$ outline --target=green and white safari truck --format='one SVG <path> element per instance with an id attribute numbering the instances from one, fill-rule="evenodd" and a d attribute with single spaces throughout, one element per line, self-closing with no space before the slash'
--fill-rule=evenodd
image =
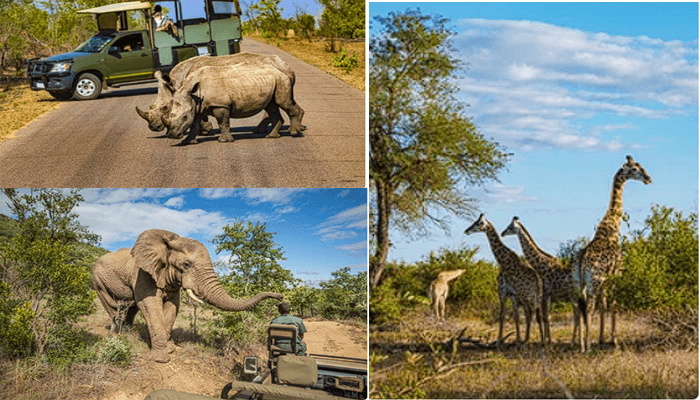
<path id="1" fill-rule="evenodd" d="M 99 32 L 70 52 L 42 59 L 32 59 L 28 61 L 27 72 L 31 90 L 46 90 L 55 98 L 62 100 L 70 99 L 85 100 L 97 98 L 104 87 L 151 80 L 156 70 L 168 72 L 179 62 L 198 55 L 226 55 L 240 52 L 241 30 L 241 9 L 237 0 L 171 0 L 167 1 L 147 2 L 138 1 L 119 3 L 78 11 L 95 16 Z M 167 29 L 156 29 L 154 18 L 157 8 L 171 23 Z"/>

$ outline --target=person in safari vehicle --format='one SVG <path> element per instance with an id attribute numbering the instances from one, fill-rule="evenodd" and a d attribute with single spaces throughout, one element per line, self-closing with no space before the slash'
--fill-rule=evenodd
<path id="1" fill-rule="evenodd" d="M 272 320 L 271 324 L 295 325 L 297 329 L 297 351 L 296 355 L 301 356 L 306 356 L 307 346 L 302 340 L 304 335 L 307 331 L 301 318 L 290 315 L 291 307 L 289 303 L 283 302 L 277 305 L 280 315 Z M 291 343 L 287 340 L 282 339 L 277 341 L 278 346 L 284 349 L 291 350 Z"/>

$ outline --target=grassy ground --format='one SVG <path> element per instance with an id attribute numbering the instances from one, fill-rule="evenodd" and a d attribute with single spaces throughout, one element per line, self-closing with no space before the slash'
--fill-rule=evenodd
<path id="1" fill-rule="evenodd" d="M 626 314 L 618 318 L 618 337 L 623 341 L 619 349 L 594 347 L 593 351 L 582 355 L 571 345 L 572 325 L 569 321 L 571 315 L 561 314 L 554 317 L 552 325 L 553 344 L 543 348 L 537 343 L 523 349 L 511 345 L 500 351 L 476 348 L 469 344 L 453 353 L 451 338 L 455 338 L 462 329 L 466 328 L 464 335 L 486 343 L 494 341 L 497 334 L 497 324 L 460 316 L 437 326 L 424 311 L 408 314 L 403 323 L 386 330 L 370 329 L 371 398 L 559 398 L 563 397 L 592 398 L 696 398 L 698 394 L 698 347 L 682 348 L 657 345 L 664 334 L 640 315 Z M 535 328 L 530 339 L 539 342 L 539 331 Z M 512 332 L 515 327 L 507 322 L 505 332 Z M 597 327 L 591 337 L 597 339 Z M 514 333 L 507 341 L 513 342 Z"/>
<path id="2" fill-rule="evenodd" d="M 26 83 L 16 86 L 6 87 L 0 91 L 0 141 L 9 137 L 20 128 L 44 113 L 57 107 L 61 103 L 54 99 L 45 91 L 31 91 Z"/>
<path id="3" fill-rule="evenodd" d="M 333 57 L 336 53 L 329 52 L 330 42 L 316 39 L 298 39 L 280 38 L 266 39 L 259 35 L 250 35 L 249 37 L 273 45 L 290 54 L 335 76 L 356 88 L 365 91 L 365 42 L 353 42 L 343 43 L 341 47 L 345 47 L 349 56 L 356 54 L 359 65 L 348 74 L 343 68 L 334 66 L 333 61 Z"/>

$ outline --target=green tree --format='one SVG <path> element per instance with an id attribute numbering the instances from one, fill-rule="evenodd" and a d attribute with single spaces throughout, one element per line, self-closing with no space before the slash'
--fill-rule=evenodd
<path id="1" fill-rule="evenodd" d="M 299 285 L 290 293 L 284 299 L 291 304 L 293 311 L 297 311 L 299 316 L 304 319 L 306 315 L 305 311 L 308 311 L 310 316 L 314 318 L 315 310 L 318 310 L 318 304 L 320 296 L 320 290 L 308 284 L 306 285 Z"/>
<path id="2" fill-rule="evenodd" d="M 385 267 L 390 245 L 389 238 L 390 220 L 399 230 L 425 232 L 426 223 L 434 223 L 446 229 L 447 218 L 437 216 L 438 209 L 457 215 L 466 216 L 474 214 L 476 200 L 465 196 L 460 189 L 461 185 L 481 185 L 496 178 L 499 171 L 505 167 L 508 157 L 499 144 L 486 139 L 464 114 L 465 107 L 456 97 L 455 74 L 462 65 L 452 54 L 449 39 L 453 34 L 447 26 L 448 20 L 438 16 L 424 16 L 418 11 L 408 10 L 404 13 L 390 13 L 388 17 L 376 16 L 375 20 L 380 26 L 370 43 L 370 186 L 372 193 L 372 214 L 376 219 L 376 247 L 370 266 L 370 291 L 379 284 Z"/>
<path id="3" fill-rule="evenodd" d="M 4 256 L 2 282 L 3 300 L 0 304 L 3 314 L 9 311 L 9 330 L 0 331 L 2 345 L 9 354 L 28 354 L 34 351 L 53 360 L 69 362 L 85 353 L 86 344 L 79 337 L 75 324 L 79 317 L 90 313 L 94 293 L 90 289 L 91 268 L 99 254 L 88 251 L 86 246 L 92 246 L 99 241 L 99 236 L 93 234 L 77 222 L 78 215 L 72 211 L 83 198 L 76 189 L 68 192 L 52 189 L 42 189 L 22 195 L 15 189 L 2 189 L 10 201 L 9 207 L 17 219 L 17 233 L 1 249 Z M 13 344 L 21 347 L 7 349 Z M 26 338 L 31 338 L 31 346 L 27 343 Z"/>
<path id="4" fill-rule="evenodd" d="M 356 274 L 350 274 L 350 267 L 345 267 L 332 273 L 332 279 L 319 283 L 323 292 L 322 309 L 321 311 L 324 318 L 333 319 L 366 319 L 367 311 L 367 271 L 361 271 Z"/>
<path id="5" fill-rule="evenodd" d="M 281 267 L 278 262 L 285 259 L 282 247 L 274 241 L 275 232 L 268 232 L 266 224 L 240 221 L 236 219 L 233 224 L 225 226 L 222 234 L 217 235 L 212 241 L 217 247 L 215 253 L 230 252 L 228 261 L 219 266 L 228 272 L 221 277 L 222 285 L 232 297 L 239 298 L 252 296 L 260 292 L 271 291 L 285 294 L 299 282 L 290 271 Z M 275 302 L 267 301 L 258 305 L 250 312 L 221 312 L 215 309 L 210 338 L 219 342 L 222 346 L 227 342 L 235 343 L 237 346 L 258 341 L 264 336 L 265 327 L 276 313 Z"/>
<path id="6" fill-rule="evenodd" d="M 324 8 L 320 23 L 320 33 L 325 36 L 331 38 L 331 42 L 330 51 L 334 52 L 338 51 L 335 44 L 336 38 L 351 38 L 364 37 L 365 17 L 365 2 L 360 0 L 317 0 Z"/>
<path id="7" fill-rule="evenodd" d="M 629 237 L 625 236 L 622 243 L 623 249 L 623 271 L 621 275 L 613 277 L 615 285 L 615 295 L 622 307 L 629 309 L 647 309 L 661 307 L 681 308 L 686 307 L 697 308 L 698 296 L 698 238 L 697 213 L 686 216 L 670 207 L 654 205 L 651 210 L 651 215 L 646 218 L 643 229 L 632 232 Z"/>
<path id="8" fill-rule="evenodd" d="M 248 8 L 258 15 L 256 19 L 259 23 L 259 26 L 262 31 L 267 34 L 277 36 L 280 29 L 282 29 L 284 21 L 280 13 L 285 9 L 278 7 L 281 0 L 260 0 Z"/>

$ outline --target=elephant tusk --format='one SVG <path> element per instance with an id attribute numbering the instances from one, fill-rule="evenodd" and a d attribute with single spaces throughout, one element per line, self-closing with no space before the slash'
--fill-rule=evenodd
<path id="1" fill-rule="evenodd" d="M 192 289 L 187 288 L 189 289 L 186 289 L 186 292 L 190 298 L 194 299 L 193 300 L 202 304 L 204 304 L 204 302 L 196 296 L 192 290 Z"/>

